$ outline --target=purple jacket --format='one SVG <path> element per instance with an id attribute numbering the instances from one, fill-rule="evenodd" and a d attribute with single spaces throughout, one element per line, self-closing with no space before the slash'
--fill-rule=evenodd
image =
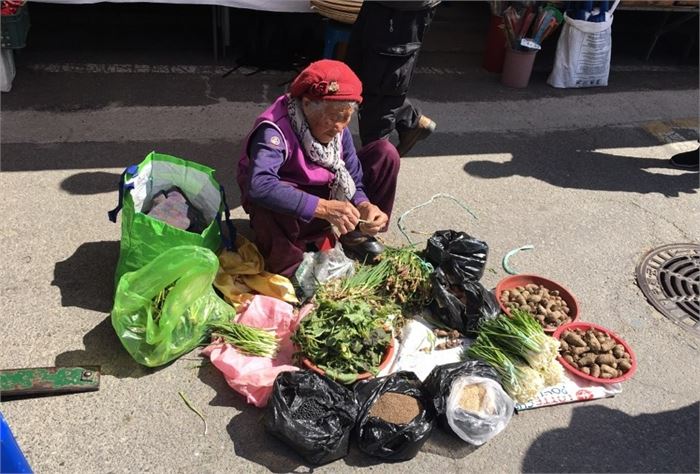
<path id="1" fill-rule="evenodd" d="M 245 146 L 239 162 L 237 179 L 241 192 L 243 207 L 248 212 L 251 203 L 282 213 L 294 215 L 306 222 L 311 220 L 320 198 L 328 198 L 330 194 L 330 184 L 335 176 L 330 171 L 306 159 L 287 115 L 287 95 L 282 95 L 257 118 L 252 129 L 245 142 Z M 352 200 L 355 205 L 368 200 L 363 188 L 361 166 L 356 154 L 350 131 L 346 127 L 341 138 L 341 153 L 346 166 L 356 185 L 356 193 Z"/>

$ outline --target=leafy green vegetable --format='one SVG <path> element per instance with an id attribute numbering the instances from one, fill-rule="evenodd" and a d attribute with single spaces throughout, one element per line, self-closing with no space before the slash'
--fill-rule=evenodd
<path id="1" fill-rule="evenodd" d="M 364 372 L 369 372 L 376 375 L 380 364 L 391 341 L 391 327 L 388 322 L 391 315 L 397 312 L 398 308 L 393 304 L 383 305 L 371 304 L 364 300 L 347 298 L 338 302 L 323 298 L 317 298 L 315 310 L 303 320 L 292 338 L 293 342 L 300 348 L 302 354 L 323 370 L 331 377 L 341 381 L 353 379 L 352 375 Z"/>

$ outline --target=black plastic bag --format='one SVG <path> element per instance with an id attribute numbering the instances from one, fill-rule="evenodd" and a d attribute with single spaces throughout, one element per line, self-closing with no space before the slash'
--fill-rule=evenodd
<path id="1" fill-rule="evenodd" d="M 403 371 L 385 377 L 372 379 L 364 382 L 359 382 L 355 387 L 355 394 L 360 407 L 360 411 L 355 430 L 355 436 L 359 447 L 363 452 L 384 460 L 399 461 L 413 459 L 430 435 L 434 426 L 435 420 L 433 409 L 428 395 L 422 387 L 422 383 L 414 373 Z M 422 408 L 418 416 L 408 423 L 403 425 L 392 424 L 380 418 L 370 415 L 371 408 L 379 398 L 386 392 L 393 392 L 410 396 L 418 400 Z"/>
<path id="2" fill-rule="evenodd" d="M 438 366 L 434 368 L 424 382 L 424 387 L 429 396 L 440 427 L 450 433 L 454 433 L 447 422 L 446 411 L 446 407 L 452 384 L 455 379 L 462 376 L 475 376 L 493 379 L 500 384 L 500 379 L 496 371 L 488 364 L 480 360 L 470 360 Z"/>
<path id="3" fill-rule="evenodd" d="M 435 267 L 442 267 L 446 272 L 455 274 L 465 279 L 477 281 L 483 276 L 488 254 L 488 246 L 486 242 L 474 238 L 463 232 L 458 232 L 451 230 L 442 230 L 434 233 L 428 241 L 426 252 L 429 262 Z"/>
<path id="4" fill-rule="evenodd" d="M 433 312 L 442 323 L 451 328 L 459 331 L 466 336 L 474 336 L 478 330 L 478 326 L 481 321 L 495 318 L 500 312 L 499 306 L 495 296 L 478 281 L 462 280 L 445 272 L 442 268 L 438 268 L 431 276 L 432 291 L 433 299 L 432 308 Z"/>
<path id="5" fill-rule="evenodd" d="M 318 465 L 327 463 L 343 457 L 348 453 L 350 436 L 357 417 L 358 407 L 353 392 L 326 377 L 310 371 L 281 372 L 275 380 L 272 393 L 265 414 L 264 421 L 266 430 L 290 446 L 310 463 Z"/>

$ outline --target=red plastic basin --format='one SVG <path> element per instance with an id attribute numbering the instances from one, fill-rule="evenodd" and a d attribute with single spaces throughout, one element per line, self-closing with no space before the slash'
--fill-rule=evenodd
<path id="1" fill-rule="evenodd" d="M 379 366 L 379 372 L 383 369 L 390 363 L 393 358 L 394 353 L 395 349 L 394 338 L 392 337 L 390 341 L 389 345 L 381 362 Z M 302 357 L 301 362 L 304 367 L 321 375 L 325 375 L 325 371 L 314 364 L 312 361 L 305 357 Z M 362 380 L 370 378 L 374 376 L 372 373 L 368 372 L 358 373 L 356 380 Z"/>
<path id="2" fill-rule="evenodd" d="M 637 360 L 636 356 L 629 345 L 619 336 L 611 330 L 595 324 L 586 322 L 574 322 L 559 327 L 553 334 L 554 338 L 559 339 L 565 330 L 580 329 L 584 330 L 592 329 L 596 329 L 607 334 L 624 347 L 626 352 L 630 355 L 631 367 L 626 373 L 619 377 L 608 379 L 597 378 L 582 372 L 570 364 L 561 356 L 558 357 L 558 360 L 566 370 L 577 376 L 587 380 L 602 384 L 609 384 L 621 382 L 630 379 L 635 372 L 637 367 Z"/>
<path id="3" fill-rule="evenodd" d="M 553 281 L 543 277 L 535 275 L 512 275 L 501 280 L 496 286 L 495 293 L 499 306 L 504 313 L 510 314 L 510 310 L 500 301 L 500 297 L 503 291 L 530 284 L 540 285 L 551 291 L 555 290 L 559 291 L 560 296 L 566 303 L 570 310 L 569 316 L 572 320 L 569 324 L 573 323 L 578 319 L 579 313 L 579 305 L 574 295 L 568 289 Z M 544 327 L 545 333 L 554 333 L 559 327 L 553 326 Z"/>

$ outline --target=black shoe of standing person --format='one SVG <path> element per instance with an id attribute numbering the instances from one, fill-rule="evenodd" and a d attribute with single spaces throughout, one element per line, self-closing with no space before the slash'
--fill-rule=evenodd
<path id="1" fill-rule="evenodd" d="M 354 230 L 340 237 L 340 242 L 346 255 L 349 257 L 364 263 L 374 263 L 379 255 L 384 252 L 384 246 L 373 237 L 362 233 L 358 230 Z"/>
<path id="2" fill-rule="evenodd" d="M 675 154 L 670 160 L 671 164 L 676 167 L 681 169 L 690 170 L 698 170 L 700 161 L 700 148 L 692 151 Z"/>
<path id="3" fill-rule="evenodd" d="M 436 123 L 425 115 L 420 115 L 417 126 L 414 128 L 399 134 L 399 142 L 397 149 L 399 156 L 403 157 L 409 152 L 418 141 L 426 138 L 436 130 Z"/>

